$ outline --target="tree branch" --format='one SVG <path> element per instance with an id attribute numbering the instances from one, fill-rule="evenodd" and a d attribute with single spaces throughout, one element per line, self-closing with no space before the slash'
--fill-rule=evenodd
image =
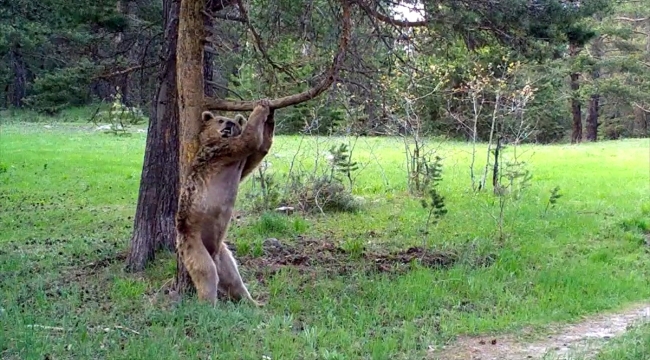
<path id="1" fill-rule="evenodd" d="M 642 22 L 646 21 L 650 19 L 650 17 L 640 18 L 619 17 L 618 17 L 614 18 L 617 20 L 632 22 Z"/>
<path id="2" fill-rule="evenodd" d="M 333 84 L 337 77 L 346 53 L 351 31 L 350 8 L 349 0 L 342 0 L 342 10 L 341 31 L 338 49 L 333 59 L 332 64 L 327 73 L 324 79 L 315 86 L 303 92 L 271 100 L 269 105 L 273 109 L 278 109 L 298 104 L 313 99 L 325 91 Z M 206 97 L 204 100 L 204 107 L 209 110 L 234 111 L 249 111 L 253 110 L 257 103 L 256 101 L 238 101 L 210 98 Z"/>
<path id="3" fill-rule="evenodd" d="M 390 24 L 394 26 L 403 27 L 421 27 L 426 26 L 430 23 L 428 20 L 414 21 L 398 20 L 390 17 L 379 12 L 371 7 L 370 4 L 366 3 L 362 0 L 352 0 L 357 4 L 365 11 L 370 14 L 377 19 L 383 22 Z"/>
<path id="4" fill-rule="evenodd" d="M 228 88 L 229 87 L 220 84 L 214 81 L 205 80 L 206 83 L 212 86 L 214 86 L 224 90 L 233 94 L 243 100 L 243 98 L 240 94 L 233 90 Z"/>
<path id="5" fill-rule="evenodd" d="M 157 62 L 153 62 L 155 63 L 146 64 L 142 64 L 134 66 L 118 71 L 111 73 L 100 74 L 93 77 L 93 79 L 107 79 L 127 74 L 140 70 L 142 70 L 154 67 L 159 65 L 161 63 Z"/>
<path id="6" fill-rule="evenodd" d="M 267 52 L 260 35 L 252 25 L 249 18 L 247 10 L 244 5 L 242 0 L 235 0 L 239 8 L 240 13 L 242 18 L 252 34 L 258 49 L 264 58 L 273 68 L 286 74 L 293 80 L 296 81 L 294 74 L 288 69 L 284 67 L 279 65 L 271 59 Z"/>
<path id="7" fill-rule="evenodd" d="M 645 108 L 640 104 L 636 102 L 633 102 L 633 105 L 641 110 L 646 113 L 649 113 L 650 115 L 650 109 L 647 109 Z"/>
<path id="8" fill-rule="evenodd" d="M 244 23 L 246 23 L 246 19 L 240 16 L 228 14 L 214 14 L 214 17 L 224 20 L 234 21 Z"/>
<path id="9" fill-rule="evenodd" d="M 390 45 L 383 35 L 381 37 L 381 30 L 378 24 L 375 20 L 379 20 L 373 13 L 377 13 L 373 11 L 368 7 L 364 8 L 361 4 L 360 6 L 368 16 L 369 20 L 371 24 L 375 29 L 378 35 L 378 38 L 383 42 L 386 47 L 397 60 L 405 66 L 410 69 L 416 72 L 420 73 L 420 70 L 413 66 L 408 62 L 401 57 L 397 52 L 393 51 L 393 46 Z M 395 27 L 399 26 L 393 25 Z"/>
<path id="10" fill-rule="evenodd" d="M 227 7 L 234 5 L 235 0 L 208 0 L 206 5 L 207 9 L 211 12 L 217 12 L 222 10 L 226 8 Z"/>

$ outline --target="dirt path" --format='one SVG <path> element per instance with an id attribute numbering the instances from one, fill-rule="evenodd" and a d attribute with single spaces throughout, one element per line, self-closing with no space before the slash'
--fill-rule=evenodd
<path id="1" fill-rule="evenodd" d="M 436 360 L 490 360 L 567 359 L 568 353 L 584 355 L 587 359 L 595 355 L 606 341 L 625 332 L 629 327 L 645 322 L 650 322 L 650 303 L 632 305 L 615 313 L 604 313 L 589 317 L 578 323 L 551 326 L 548 336 L 528 341 L 524 338 L 529 335 L 529 339 L 534 337 L 534 332 L 521 331 L 514 335 L 461 337 L 442 349 L 432 349 L 427 359 Z M 432 268 L 443 268 L 453 265 L 459 256 L 454 253 L 432 251 L 416 247 L 393 253 L 377 253 L 366 250 L 357 261 L 351 262 L 345 250 L 330 242 L 318 240 L 300 238 L 291 243 L 282 243 L 276 239 L 270 238 L 263 243 L 263 256 L 253 256 L 245 254 L 237 256 L 244 267 L 252 269 L 260 282 L 264 282 L 275 274 L 280 268 L 289 267 L 309 273 L 310 271 L 331 272 L 338 274 L 368 270 L 390 273 L 399 273 L 407 270 L 411 262 L 416 259 L 423 265 Z M 477 264 L 488 264 L 495 259 L 491 256 L 472 259 Z M 232 251 L 237 250 L 229 244 Z"/>
<path id="2" fill-rule="evenodd" d="M 432 350 L 429 358 L 439 360 L 510 360 L 533 359 L 568 359 L 567 354 L 579 354 L 588 358 L 595 356 L 600 348 L 611 338 L 620 335 L 632 326 L 650 321 L 650 303 L 633 305 L 617 313 L 600 314 L 586 319 L 580 323 L 556 326 L 547 337 L 530 342 L 526 342 L 511 335 L 495 336 L 462 337 L 442 349 Z"/>

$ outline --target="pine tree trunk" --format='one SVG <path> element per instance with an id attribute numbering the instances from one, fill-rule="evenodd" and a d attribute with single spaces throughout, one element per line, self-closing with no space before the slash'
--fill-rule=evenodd
<path id="1" fill-rule="evenodd" d="M 177 208 L 179 176 L 177 165 L 179 161 L 179 124 L 176 81 L 176 54 L 179 0 L 164 0 L 165 18 L 165 60 L 162 66 L 160 79 L 150 118 L 137 207 L 130 250 L 127 260 L 127 269 L 131 271 L 142 271 L 147 263 L 154 258 L 155 251 L 162 248 L 170 250 L 175 249 L 175 213 Z"/>
<path id="2" fill-rule="evenodd" d="M 650 134 L 649 130 L 650 124 L 650 113 L 643 109 L 650 109 L 650 101 L 647 99 L 639 105 L 635 106 L 634 115 L 634 124 L 633 135 L 636 137 L 648 137 Z M 650 22 L 646 22 L 644 27 L 644 31 L 646 35 L 646 42 L 645 51 L 646 59 L 650 59 Z"/>
<path id="3" fill-rule="evenodd" d="M 23 104 L 23 100 L 26 96 L 27 92 L 27 71 L 25 63 L 21 54 L 18 49 L 19 45 L 10 51 L 10 59 L 13 72 L 13 78 L 11 96 L 11 100 L 10 102 L 13 107 L 20 108 Z"/>
<path id="4" fill-rule="evenodd" d="M 634 127 L 632 133 L 634 137 L 648 137 L 648 121 L 650 117 L 644 110 L 639 107 L 635 107 L 634 112 L 634 124 L 633 122 Z"/>
<path id="5" fill-rule="evenodd" d="M 586 121 L 586 139 L 593 142 L 597 141 L 598 137 L 600 102 L 600 94 L 597 92 L 591 95 L 589 103 L 588 113 Z M 594 68 L 591 73 L 592 80 L 598 89 L 598 82 L 600 75 L 599 63 L 603 55 L 603 37 L 599 36 L 594 39 L 591 44 L 591 53 L 596 61 Z"/>
<path id="6" fill-rule="evenodd" d="M 571 143 L 573 144 L 582 142 L 582 123 L 581 106 L 579 98 L 577 93 L 580 87 L 579 82 L 579 73 L 571 73 L 571 80 L 570 87 L 572 91 L 571 106 L 572 120 L 572 128 Z"/>
<path id="7" fill-rule="evenodd" d="M 204 7 L 204 0 L 181 0 L 178 28 L 177 61 L 177 80 L 180 127 L 180 163 L 179 161 L 181 183 L 188 173 L 190 162 L 198 148 L 198 135 L 204 94 L 203 61 L 204 21 L 202 11 Z M 194 286 L 181 260 L 177 254 L 177 265 L 176 290 L 181 294 L 195 291 Z"/>
<path id="8" fill-rule="evenodd" d="M 586 140 L 594 142 L 597 141 L 599 122 L 599 103 L 600 97 L 597 93 L 591 96 L 589 103 L 589 112 L 586 121 Z"/>
<path id="9" fill-rule="evenodd" d="M 570 74 L 570 79 L 571 99 L 570 101 L 572 117 L 572 128 L 571 143 L 574 144 L 582 141 L 582 123 L 581 106 L 578 92 L 580 88 L 579 77 L 580 79 L 580 73 L 574 73 L 576 72 Z M 581 49 L 577 44 L 571 43 L 569 45 L 569 57 L 575 57 L 580 53 Z"/>

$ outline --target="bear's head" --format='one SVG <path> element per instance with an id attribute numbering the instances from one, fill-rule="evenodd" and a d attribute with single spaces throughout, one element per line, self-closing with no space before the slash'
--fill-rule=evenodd
<path id="1" fill-rule="evenodd" d="M 216 115 L 209 111 L 204 111 L 202 114 L 202 119 L 205 127 L 209 127 L 220 133 L 223 138 L 235 137 L 241 134 L 246 123 L 246 119 L 242 114 L 237 114 L 234 118 L 230 118 Z"/>

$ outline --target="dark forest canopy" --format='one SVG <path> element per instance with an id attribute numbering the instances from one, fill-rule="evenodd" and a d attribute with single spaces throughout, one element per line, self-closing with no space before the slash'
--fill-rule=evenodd
<path id="1" fill-rule="evenodd" d="M 489 108 L 511 108 L 526 85 L 534 93 L 525 101 L 525 119 L 530 130 L 522 140 L 555 141 L 566 138 L 568 130 L 586 122 L 600 139 L 647 135 L 650 100 L 650 11 L 639 2 L 529 0 L 484 1 L 401 1 L 398 8 L 393 1 L 354 0 L 353 27 L 344 65 L 328 94 L 282 112 L 279 133 L 353 131 L 365 134 L 393 134 L 403 131 L 406 105 L 418 115 L 426 132 L 460 138 L 469 137 L 467 122 L 475 117 L 472 101 L 479 98 Z M 3 91 L 0 108 L 25 108 L 52 115 L 67 107 L 114 101 L 116 93 L 123 104 L 149 114 L 163 54 L 163 3 L 156 1 L 119 1 L 19 0 L 0 4 L 0 87 Z M 229 0 L 208 1 L 206 26 L 211 29 L 206 52 L 211 71 L 206 74 L 208 91 L 221 98 L 250 100 L 262 97 L 277 97 L 302 91 L 314 85 L 330 65 L 340 31 L 336 0 L 255 0 L 248 2 Z M 478 133 L 483 140 L 488 133 L 490 110 L 479 114 Z M 514 118 L 513 112 L 503 112 L 504 118 Z M 496 103 L 499 86 L 506 87 L 498 93 L 501 104 Z"/>

